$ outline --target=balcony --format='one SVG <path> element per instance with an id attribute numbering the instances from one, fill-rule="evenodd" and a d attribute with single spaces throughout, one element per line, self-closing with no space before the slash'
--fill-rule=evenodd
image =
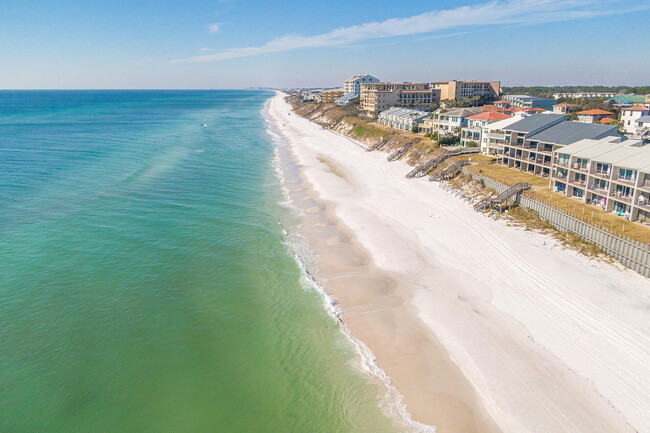
<path id="1" fill-rule="evenodd" d="M 567 177 L 567 174 L 554 173 L 552 176 L 554 179 L 558 179 L 561 180 L 566 181 Z"/>
<path id="2" fill-rule="evenodd" d="M 650 212 L 650 201 L 648 201 L 648 199 L 643 200 L 637 199 L 636 205 L 640 208 L 646 211 Z"/>
<path id="3" fill-rule="evenodd" d="M 612 180 L 614 181 L 614 182 L 631 186 L 634 186 L 636 183 L 636 179 L 626 178 L 622 177 L 618 177 Z"/>
<path id="4" fill-rule="evenodd" d="M 610 172 L 608 171 L 595 171 L 591 174 L 594 176 L 602 178 L 607 179 L 609 180 L 610 176 Z"/>
<path id="5" fill-rule="evenodd" d="M 556 159 L 555 161 L 554 159 L 554 164 L 560 166 L 569 168 L 569 162 L 567 161 L 563 161 Z"/>
<path id="6" fill-rule="evenodd" d="M 623 194 L 619 191 L 615 191 L 612 195 L 613 200 L 624 202 L 630 204 L 632 203 L 632 195 L 625 195 Z"/>

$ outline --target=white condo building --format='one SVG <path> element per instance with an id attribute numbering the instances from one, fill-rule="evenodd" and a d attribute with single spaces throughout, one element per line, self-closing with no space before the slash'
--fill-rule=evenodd
<path id="1" fill-rule="evenodd" d="M 350 78 L 344 81 L 343 92 L 344 95 L 352 95 L 359 96 L 361 89 L 361 84 L 368 83 L 378 83 L 381 81 L 379 79 L 368 74 L 361 74 Z"/>

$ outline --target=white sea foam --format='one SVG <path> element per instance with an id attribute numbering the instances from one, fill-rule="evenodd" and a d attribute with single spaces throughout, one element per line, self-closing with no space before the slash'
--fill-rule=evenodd
<path id="1" fill-rule="evenodd" d="M 340 330 L 351 344 L 359 356 L 357 365 L 360 370 L 379 381 L 384 392 L 380 402 L 380 407 L 386 415 L 402 424 L 406 432 L 413 433 L 435 433 L 435 427 L 423 424 L 413 420 L 398 390 L 393 386 L 389 376 L 378 366 L 374 353 L 361 341 L 352 335 L 350 330 L 341 318 L 341 312 L 336 299 L 314 278 L 318 273 L 318 257 L 310 248 L 307 240 L 301 233 L 302 225 L 298 225 L 294 230 L 289 230 L 278 220 L 279 224 L 285 234 L 284 243 L 293 256 L 302 271 L 303 284 L 307 289 L 314 290 L 321 296 L 325 310 L 339 325 Z M 285 200 L 279 203 L 298 217 L 304 215 L 303 211 L 293 204 L 282 167 L 282 162 L 279 148 L 286 145 L 268 112 L 269 100 L 263 109 L 262 114 L 267 123 L 266 133 L 272 138 L 274 145 L 274 158 L 272 163 L 281 186 L 283 196 Z"/>

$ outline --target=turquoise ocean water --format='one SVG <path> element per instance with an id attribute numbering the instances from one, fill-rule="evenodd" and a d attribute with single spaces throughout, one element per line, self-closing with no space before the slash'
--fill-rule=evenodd
<path id="1" fill-rule="evenodd" d="M 271 93 L 247 91 L 6 91 L 0 92 L 0 432 L 300 432 L 395 431 L 394 426 L 379 408 L 380 391 L 374 380 L 355 367 L 357 354 L 323 307 L 322 297 L 314 290 L 287 246 L 279 218 L 291 230 L 297 222 L 283 202 L 279 177 L 273 167 L 274 147 L 261 112 Z"/>

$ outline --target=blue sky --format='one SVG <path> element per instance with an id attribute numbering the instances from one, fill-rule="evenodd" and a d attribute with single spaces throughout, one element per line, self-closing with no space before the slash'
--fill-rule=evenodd
<path id="1" fill-rule="evenodd" d="M 503 85 L 558 85 L 569 84 L 650 85 L 650 0 L 497 0 L 470 1 L 412 0 L 401 2 L 380 0 L 278 1 L 231 0 L 163 1 L 0 0 L 0 88 L 238 88 L 252 86 L 337 86 L 347 77 L 364 71 L 386 81 L 433 81 L 457 79 L 501 80 Z"/>

